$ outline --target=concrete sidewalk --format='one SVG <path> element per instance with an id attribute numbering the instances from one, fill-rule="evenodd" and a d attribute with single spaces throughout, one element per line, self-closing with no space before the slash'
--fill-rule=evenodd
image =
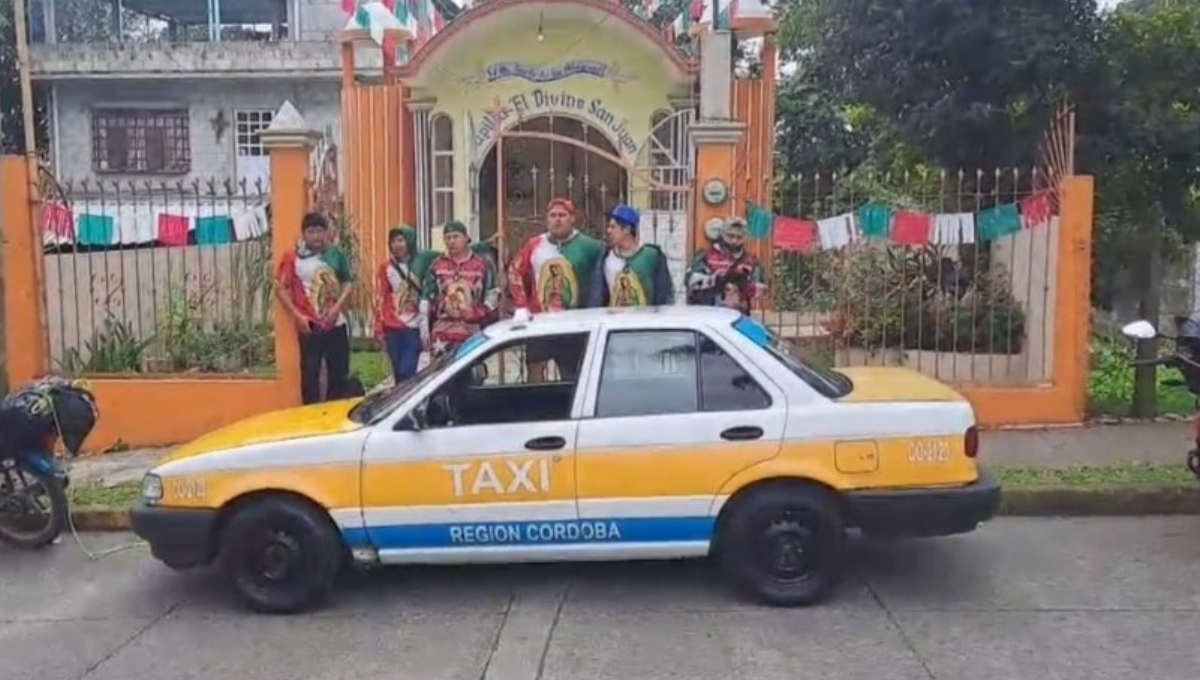
<path id="1" fill-rule="evenodd" d="M 1133 462 L 1173 465 L 1182 464 L 1192 438 L 1192 423 L 1166 422 L 1162 423 L 1140 423 L 1048 429 L 981 432 L 981 462 L 991 466 L 1022 466 L 1055 468 L 1079 465 L 1109 465 Z M 140 480 L 143 474 L 170 451 L 168 447 L 89 456 L 78 459 L 72 464 L 72 477 L 75 483 L 112 485 Z"/>

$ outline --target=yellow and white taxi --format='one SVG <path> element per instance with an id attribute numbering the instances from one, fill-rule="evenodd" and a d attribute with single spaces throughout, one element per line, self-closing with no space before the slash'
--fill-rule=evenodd
<path id="1" fill-rule="evenodd" d="M 825 369 L 808 361 L 763 325 L 728 309 L 675 306 L 624 310 L 583 310 L 514 318 L 493 325 L 406 382 L 366 397 L 274 412 L 228 426 L 181 447 L 147 475 L 131 522 L 157 559 L 178 570 L 219 562 L 241 598 L 260 612 L 292 612 L 313 606 L 327 594 L 345 565 L 666 559 L 715 556 L 735 584 L 768 605 L 795 606 L 818 602 L 839 580 L 847 528 L 894 537 L 946 535 L 971 531 L 997 512 L 1001 487 L 976 464 L 977 438 L 973 409 L 960 394 L 929 377 L 899 368 Z"/>

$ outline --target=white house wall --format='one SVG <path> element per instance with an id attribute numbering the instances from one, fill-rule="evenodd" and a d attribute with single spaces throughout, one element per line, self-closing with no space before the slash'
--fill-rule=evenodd
<path id="1" fill-rule="evenodd" d="M 235 172 L 234 110 L 275 109 L 286 100 L 296 105 L 310 125 L 318 131 L 332 130 L 334 142 L 340 142 L 341 127 L 340 104 L 340 83 L 336 81 L 284 82 L 220 80 L 164 80 L 135 82 L 103 81 L 60 83 L 56 85 L 57 111 L 56 150 L 58 155 L 57 174 L 63 180 L 156 182 L 168 182 L 234 178 Z M 91 109 L 96 106 L 149 105 L 164 107 L 173 104 L 188 108 L 190 112 L 191 172 L 186 175 L 127 175 L 92 172 Z M 219 111 L 224 111 L 225 129 L 219 139 L 213 125 Z"/>

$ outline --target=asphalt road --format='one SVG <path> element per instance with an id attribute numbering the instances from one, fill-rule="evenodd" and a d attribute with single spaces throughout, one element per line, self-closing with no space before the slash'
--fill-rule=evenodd
<path id="1" fill-rule="evenodd" d="M 890 544 L 856 541 L 849 580 L 831 603 L 809 610 L 768 610 L 737 600 L 704 563 L 397 570 L 349 578 L 326 611 L 295 617 L 264 617 L 241 612 L 225 595 L 213 574 L 174 574 L 137 551 L 90 562 L 69 539 L 45 553 L 0 552 L 0 680 L 182 680 L 318 680 L 380 678 L 400 680 L 736 680 L 1007 680 L 1112 679 L 1195 680 L 1200 674 L 1200 517 L 1070 520 L 1002 519 L 967 537 Z M 129 541 L 129 537 L 84 536 L 92 550 Z"/>

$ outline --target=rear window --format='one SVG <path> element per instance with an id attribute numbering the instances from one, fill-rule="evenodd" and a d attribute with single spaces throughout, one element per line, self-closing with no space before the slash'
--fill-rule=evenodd
<path id="1" fill-rule="evenodd" d="M 735 330 L 755 344 L 766 350 L 773 358 L 815 390 L 827 398 L 834 399 L 844 397 L 852 391 L 853 383 L 847 376 L 804 357 L 803 353 L 793 345 L 781 338 L 763 324 L 752 318 L 743 316 L 732 323 Z"/>

